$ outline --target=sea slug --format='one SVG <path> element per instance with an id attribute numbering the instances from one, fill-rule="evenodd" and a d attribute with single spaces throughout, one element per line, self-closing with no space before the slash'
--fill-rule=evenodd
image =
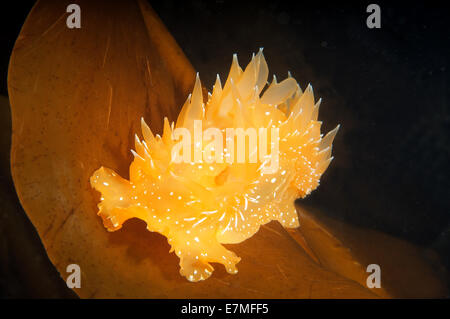
<path id="1" fill-rule="evenodd" d="M 240 243 L 255 234 L 260 226 L 277 219 L 284 227 L 292 228 L 300 226 L 294 203 L 295 198 L 305 197 L 318 187 L 320 178 L 331 162 L 332 143 L 339 126 L 323 137 L 320 131 L 321 123 L 318 119 L 320 100 L 315 104 L 312 87 L 308 85 L 304 93 L 291 74 L 278 84 L 275 76 L 263 93 L 267 83 L 268 67 L 261 49 L 242 71 L 235 54 L 228 77 L 223 87 L 218 75 L 212 92 L 204 103 L 201 83 L 198 74 L 192 94 L 187 99 L 175 123 L 171 123 L 165 118 L 162 136 L 154 136 L 147 124 L 141 119 L 143 138 L 135 137 L 134 159 L 130 166 L 128 180 L 117 175 L 113 170 L 103 167 L 94 172 L 90 180 L 91 186 L 101 193 L 98 213 L 108 231 L 119 230 L 126 220 L 135 217 L 146 221 L 148 231 L 158 232 L 167 238 L 172 250 L 180 259 L 180 274 L 193 282 L 206 279 L 212 274 L 213 268 L 210 263 L 220 263 L 224 265 L 228 273 L 235 274 L 240 258 L 221 244 Z"/>

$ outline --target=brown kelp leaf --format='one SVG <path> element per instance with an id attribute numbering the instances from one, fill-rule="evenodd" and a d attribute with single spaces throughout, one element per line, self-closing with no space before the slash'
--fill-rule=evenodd
<path id="1" fill-rule="evenodd" d="M 348 278 L 352 279 L 365 286 L 368 274 L 366 270 L 368 265 L 375 264 L 380 266 L 381 274 L 381 289 L 371 290 L 378 295 L 384 297 L 392 296 L 398 298 L 441 298 L 448 295 L 448 290 L 445 284 L 446 280 L 446 274 L 436 255 L 431 251 L 419 247 L 400 239 L 372 230 L 355 227 L 327 217 L 319 211 L 311 208 L 298 207 L 299 217 L 302 222 L 300 229 L 288 230 L 294 239 L 299 236 L 299 231 L 305 237 L 308 244 L 324 267 Z"/>
<path id="2" fill-rule="evenodd" d="M 229 275 L 219 266 L 210 280 L 192 284 L 178 274 L 178 259 L 168 252 L 169 246 L 163 236 L 148 232 L 142 222 L 134 219 L 127 222 L 121 230 L 110 234 L 106 231 L 96 213 L 99 195 L 89 186 L 89 178 L 94 170 L 102 165 L 112 168 L 126 178 L 132 157 L 130 151 L 134 133 L 138 131 L 140 117 L 144 116 L 155 132 L 161 131 L 163 115 L 174 121 L 178 110 L 193 84 L 194 71 L 178 46 L 151 9 L 143 2 L 119 1 L 78 1 L 82 11 L 82 29 L 70 29 L 66 27 L 68 1 L 40 1 L 35 6 L 25 22 L 11 57 L 8 82 L 13 122 L 13 135 L 11 155 L 12 174 L 21 203 L 41 237 L 50 259 L 65 279 L 68 264 L 76 263 L 81 267 L 81 288 L 74 290 L 82 297 L 232 297 L 325 298 L 336 297 L 375 297 L 372 293 L 357 283 L 331 272 L 316 264 L 279 224 L 273 223 L 264 226 L 256 236 L 232 248 L 242 257 L 238 275 Z"/>
<path id="3" fill-rule="evenodd" d="M 0 267 L 1 287 L 0 292 L 1 298 L 28 298 L 38 296 L 44 298 L 75 297 L 75 293 L 67 288 L 64 281 L 60 279 L 59 275 L 46 256 L 38 236 L 33 226 L 28 219 L 20 204 L 16 194 L 10 172 L 11 121 L 11 115 L 8 97 L 0 95 L 0 205 Z"/>
<path id="4" fill-rule="evenodd" d="M 306 245 L 306 251 L 311 251 L 312 257 L 320 263 L 325 268 L 333 271 L 336 273 L 360 283 L 362 286 L 366 286 L 366 281 L 369 274 L 366 271 L 367 265 L 362 265 L 349 248 L 344 245 L 335 235 L 335 229 L 320 222 L 316 215 L 304 207 L 298 207 L 297 209 L 301 223 L 300 229 L 288 229 L 289 234 L 301 245 Z M 382 297 L 390 297 L 384 288 L 373 289 L 373 292 Z"/>

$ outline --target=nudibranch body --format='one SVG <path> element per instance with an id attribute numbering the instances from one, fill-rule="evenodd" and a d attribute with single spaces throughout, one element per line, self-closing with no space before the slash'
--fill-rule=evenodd
<path id="1" fill-rule="evenodd" d="M 136 135 L 134 157 L 129 172 L 129 180 L 122 178 L 110 169 L 102 167 L 93 174 L 90 181 L 92 186 L 102 194 L 98 213 L 109 231 L 119 230 L 126 220 L 135 217 L 146 221 L 148 231 L 158 232 L 167 238 L 172 250 L 180 259 L 180 273 L 192 282 L 209 278 L 214 268 L 209 264 L 215 262 L 223 264 L 229 273 L 237 273 L 236 265 L 241 259 L 221 244 L 239 243 L 255 234 L 260 226 L 277 219 L 284 227 L 299 227 L 298 217 L 294 204 L 295 199 L 306 196 L 317 187 L 321 176 L 331 161 L 332 142 L 337 132 L 338 126 L 323 138 L 320 131 L 321 122 L 317 120 L 320 102 L 315 103 L 311 85 L 303 91 L 291 75 L 278 84 L 276 77 L 262 94 L 268 78 L 268 66 L 261 50 L 242 71 L 234 54 L 229 74 L 223 88 L 218 75 L 212 92 L 204 103 L 201 84 L 198 75 L 193 91 L 185 103 L 175 124 L 165 119 L 162 137 L 158 135 L 154 136 L 145 121 L 141 119 L 143 140 Z M 239 129 L 247 135 L 239 136 Z"/>

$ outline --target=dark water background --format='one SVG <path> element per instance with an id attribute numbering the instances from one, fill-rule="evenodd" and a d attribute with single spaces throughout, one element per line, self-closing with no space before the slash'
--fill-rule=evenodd
<path id="1" fill-rule="evenodd" d="M 303 88 L 310 82 L 317 98 L 323 97 L 319 118 L 323 123 L 323 130 L 328 131 L 340 123 L 341 129 L 334 144 L 333 152 L 335 159 L 323 177 L 319 189 L 306 199 L 305 203 L 319 208 L 333 218 L 352 224 L 381 231 L 422 246 L 430 247 L 438 252 L 447 269 L 450 265 L 450 172 L 448 168 L 450 157 L 450 110 L 448 102 L 450 98 L 450 27 L 448 19 L 450 9 L 429 1 L 394 2 L 376 1 L 381 7 L 381 29 L 368 29 L 366 25 L 366 6 L 372 2 L 363 1 L 342 3 L 327 1 L 298 1 L 285 3 L 276 1 L 222 1 L 151 2 L 154 8 L 200 74 L 207 88 L 211 88 L 217 72 L 225 80 L 233 53 L 237 53 L 242 67 L 248 63 L 252 53 L 263 47 L 270 71 L 275 73 L 280 81 L 290 71 Z M 21 260 L 15 254 L 15 237 L 4 235 L 8 217 L 5 206 L 18 204 L 9 173 L 8 153 L 3 151 L 9 142 L 9 135 L 2 137 L 2 188 L 11 203 L 3 204 L 0 210 L 3 222 L 0 226 L 0 297 L 38 296 L 36 290 L 27 287 L 19 270 L 14 265 Z M 6 78 L 9 56 L 21 26 L 32 5 L 33 1 L 25 1 L 4 15 L 0 31 L 3 48 L 0 52 L 0 94 L 7 95 Z M 53 284 L 58 276 L 45 257 L 42 246 L 36 244 L 34 257 L 42 269 L 41 278 L 48 278 L 49 296 L 74 296 L 60 283 Z M 38 238 L 22 211 L 14 221 L 15 225 L 25 231 L 30 241 Z M 9 125 L 7 119 L 2 119 L 2 124 Z"/>

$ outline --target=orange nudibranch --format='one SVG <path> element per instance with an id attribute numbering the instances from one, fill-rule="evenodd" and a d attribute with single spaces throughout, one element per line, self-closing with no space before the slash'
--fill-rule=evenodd
<path id="1" fill-rule="evenodd" d="M 210 263 L 222 263 L 231 275 L 237 272 L 236 265 L 241 259 L 221 244 L 239 243 L 253 236 L 261 226 L 273 220 L 279 221 L 284 227 L 291 228 L 300 226 L 294 203 L 296 198 L 303 198 L 319 186 L 320 178 L 331 162 L 332 143 L 339 126 L 323 137 L 320 132 L 321 123 L 318 119 L 320 100 L 315 104 L 312 88 L 309 84 L 304 93 L 291 74 L 278 84 L 275 76 L 264 92 L 268 76 L 268 67 L 261 49 L 243 71 L 234 55 L 228 78 L 223 86 L 218 75 L 212 92 L 204 103 L 201 84 L 198 76 L 192 93 L 187 99 L 175 124 L 165 119 L 162 137 L 153 133 L 142 118 L 141 122 L 143 138 L 135 137 L 134 159 L 130 166 L 129 180 L 122 178 L 109 168 L 100 167 L 90 178 L 91 186 L 102 194 L 98 213 L 108 231 L 118 230 L 126 220 L 135 217 L 146 222 L 148 230 L 157 232 L 167 237 L 172 250 L 180 258 L 180 274 L 193 282 L 206 279 L 212 274 L 213 268 Z M 240 162 L 234 159 L 241 150 L 238 135 L 230 136 L 227 132 L 231 128 L 249 133 L 240 140 L 248 143 Z M 270 132 L 270 139 L 258 138 L 259 143 L 252 143 L 251 128 L 256 132 Z M 188 140 L 186 134 L 177 134 L 178 128 L 192 134 L 203 133 L 200 140 Z M 277 169 L 263 170 L 275 160 Z M 174 160 L 174 155 L 179 154 L 190 161 Z M 221 155 L 213 159 L 205 158 L 205 154 Z M 270 154 L 263 153 L 262 149 L 271 150 Z"/>

